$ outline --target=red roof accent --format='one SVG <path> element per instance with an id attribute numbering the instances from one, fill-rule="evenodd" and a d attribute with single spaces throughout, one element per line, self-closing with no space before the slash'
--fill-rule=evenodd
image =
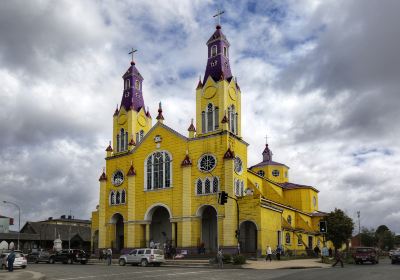
<path id="1" fill-rule="evenodd" d="M 136 146 L 136 144 L 134 140 L 133 139 L 132 137 L 128 145 L 131 146 Z"/>
<path id="2" fill-rule="evenodd" d="M 224 155 L 224 157 L 222 158 L 227 159 L 233 159 L 235 158 L 235 154 L 234 151 L 232 151 L 229 147 L 228 149 Z"/>
<path id="3" fill-rule="evenodd" d="M 158 120 L 164 120 L 164 118 L 162 114 L 162 111 L 161 102 L 159 103 L 158 116 L 155 118 Z"/>
<path id="4" fill-rule="evenodd" d="M 226 115 L 225 114 L 221 122 L 222 123 L 228 123 L 228 119 Z"/>
<path id="5" fill-rule="evenodd" d="M 111 146 L 111 143 L 106 149 L 105 151 L 110 152 L 114 151 L 113 150 Z"/>
<path id="6" fill-rule="evenodd" d="M 188 155 L 187 154 L 181 164 L 182 167 L 189 166 L 193 165 L 192 164 L 192 161 L 190 159 Z"/>
<path id="7" fill-rule="evenodd" d="M 202 83 L 200 79 L 196 88 L 196 89 L 200 89 L 204 86 L 203 85 Z"/>
<path id="8" fill-rule="evenodd" d="M 136 172 L 133 166 L 133 165 L 132 163 L 128 171 L 127 176 L 135 176 L 136 174 Z"/>
<path id="9" fill-rule="evenodd" d="M 193 123 L 193 118 L 191 121 L 191 125 L 189 126 L 188 131 L 191 131 L 196 132 L 196 131 L 195 127 Z"/>
<path id="10" fill-rule="evenodd" d="M 100 177 L 99 180 L 100 181 L 106 181 L 107 179 L 107 177 L 104 171 L 103 172 Z"/>
<path id="11" fill-rule="evenodd" d="M 118 104 L 117 107 L 115 111 L 113 116 L 117 116 L 119 112 L 118 108 Z"/>

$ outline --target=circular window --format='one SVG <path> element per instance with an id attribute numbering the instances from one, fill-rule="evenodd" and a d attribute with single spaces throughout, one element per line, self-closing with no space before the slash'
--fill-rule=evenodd
<path id="1" fill-rule="evenodd" d="M 280 173 L 279 170 L 274 170 L 273 169 L 272 174 L 274 177 L 278 177 Z"/>
<path id="2" fill-rule="evenodd" d="M 242 162 L 240 158 L 239 157 L 235 157 L 234 165 L 234 169 L 236 173 L 240 174 L 241 173 L 243 168 L 242 166 Z"/>
<path id="3" fill-rule="evenodd" d="M 265 172 L 262 170 L 260 170 L 256 173 L 259 175 L 263 177 L 265 176 Z"/>
<path id="4" fill-rule="evenodd" d="M 216 159 L 214 156 L 207 154 L 205 155 L 203 155 L 199 160 L 199 170 L 204 172 L 208 172 L 214 169 L 216 165 Z"/>
<path id="5" fill-rule="evenodd" d="M 124 180 L 124 176 L 122 172 L 123 171 L 117 170 L 112 176 L 112 183 L 114 186 L 118 186 L 122 184 Z"/>

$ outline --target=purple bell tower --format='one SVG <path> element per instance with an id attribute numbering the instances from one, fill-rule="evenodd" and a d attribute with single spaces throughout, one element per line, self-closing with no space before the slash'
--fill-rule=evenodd
<path id="1" fill-rule="evenodd" d="M 131 65 L 123 76 L 124 83 L 124 87 L 123 94 L 121 102 L 121 107 L 123 106 L 127 111 L 132 109 L 139 112 L 141 108 L 144 108 L 144 101 L 142 92 L 142 88 L 143 78 L 135 66 L 135 63 L 132 59 Z"/>

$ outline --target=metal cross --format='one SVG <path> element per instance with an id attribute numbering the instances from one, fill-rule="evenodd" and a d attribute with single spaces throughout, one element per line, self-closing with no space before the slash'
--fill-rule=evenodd
<path id="1" fill-rule="evenodd" d="M 137 52 L 136 48 L 135 50 L 132 48 L 131 52 L 128 53 L 132 55 L 132 60 L 133 62 L 133 57 L 135 52 Z"/>
<path id="2" fill-rule="evenodd" d="M 218 17 L 218 25 L 220 25 L 220 21 L 221 15 L 226 11 L 223 11 L 219 9 L 217 10 L 217 14 L 216 14 L 212 17 L 215 17 L 213 18 Z"/>
<path id="3" fill-rule="evenodd" d="M 268 136 L 266 134 L 265 138 L 266 140 L 266 144 L 268 144 Z"/>

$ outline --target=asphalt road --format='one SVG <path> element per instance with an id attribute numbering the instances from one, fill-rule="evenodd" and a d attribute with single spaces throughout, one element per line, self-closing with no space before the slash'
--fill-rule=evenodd
<path id="1" fill-rule="evenodd" d="M 148 267 L 144 268 L 135 266 L 128 266 L 122 267 L 115 265 L 111 266 L 107 266 L 103 264 L 94 264 L 82 265 L 78 264 L 70 265 L 56 264 L 52 265 L 48 264 L 29 264 L 29 270 L 41 272 L 45 274 L 47 280 L 76 280 L 105 279 L 116 279 L 120 280 L 137 278 L 144 279 L 192 279 L 217 280 L 252 279 L 301 280 L 305 279 L 332 280 L 371 280 L 400 279 L 400 265 L 391 265 L 389 260 L 383 260 L 377 265 L 347 265 L 343 268 L 339 267 L 324 269 L 289 269 L 267 270 L 233 269 L 201 268 L 177 267 Z"/>

